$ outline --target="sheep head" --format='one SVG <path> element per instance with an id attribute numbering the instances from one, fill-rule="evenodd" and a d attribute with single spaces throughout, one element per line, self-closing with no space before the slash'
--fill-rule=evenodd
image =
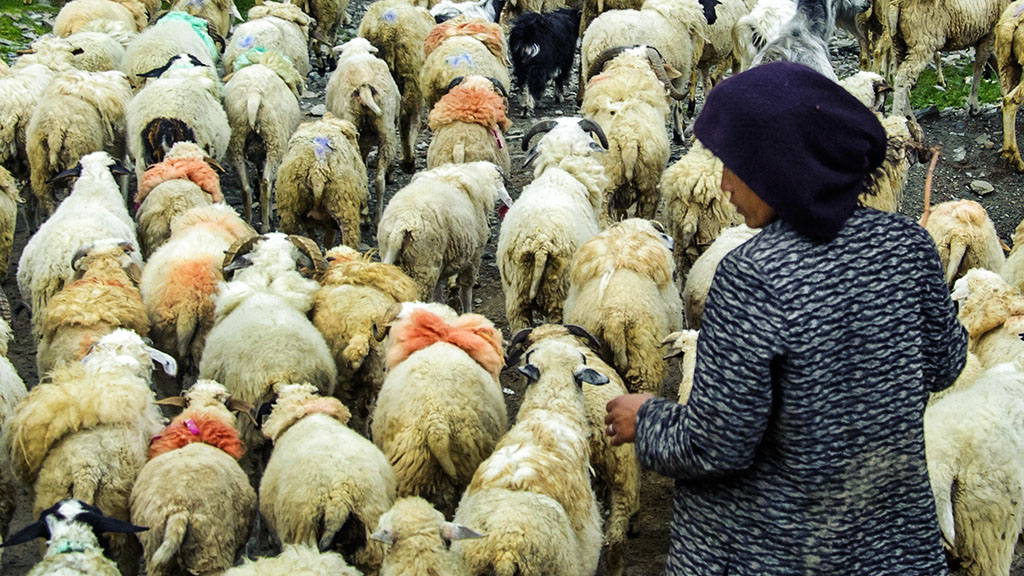
<path id="1" fill-rule="evenodd" d="M 159 363 L 167 375 L 174 376 L 177 370 L 177 364 L 173 357 L 152 347 L 133 331 L 125 329 L 117 329 L 103 337 L 91 346 L 82 361 L 88 372 L 97 373 L 110 369 L 121 370 L 128 366 L 135 374 L 149 382 L 152 362 Z"/>
<path id="2" fill-rule="evenodd" d="M 350 412 L 337 398 L 320 396 L 315 386 L 311 384 L 278 384 L 273 387 L 276 397 L 269 416 L 262 424 L 262 433 L 274 442 L 291 426 L 308 415 L 320 413 L 327 415 L 343 424 L 347 424 L 351 416 Z"/>
<path id="3" fill-rule="evenodd" d="M 955 282 L 951 297 L 959 306 L 958 318 L 967 330 L 970 340 L 975 341 L 990 331 L 1003 326 L 1012 329 L 1024 322 L 1024 299 L 1000 276 L 994 272 L 978 268 L 973 268 Z"/>
<path id="4" fill-rule="evenodd" d="M 7 539 L 3 546 L 16 545 L 39 538 L 44 538 L 53 546 L 60 546 L 62 541 L 66 544 L 71 543 L 80 545 L 84 544 L 88 548 L 102 547 L 105 554 L 108 550 L 108 543 L 103 533 L 135 533 L 145 531 L 149 528 L 134 525 L 128 522 L 104 516 L 100 509 L 78 500 L 66 499 L 41 512 L 37 521 L 27 526 Z"/>
<path id="5" fill-rule="evenodd" d="M 603 152 L 609 148 L 607 138 L 599 125 L 591 120 L 568 117 L 564 117 L 556 120 L 546 120 L 532 126 L 522 138 L 522 151 L 529 151 L 523 167 L 529 166 L 542 152 L 546 152 L 559 159 L 568 156 L 585 156 L 597 151 Z M 530 141 L 537 134 L 544 135 L 535 147 L 530 148 Z M 590 134 L 596 135 L 601 145 L 593 141 Z"/>
<path id="6" fill-rule="evenodd" d="M 103 239 L 78 249 L 73 256 L 70 265 L 74 273 L 73 280 L 76 281 L 84 278 L 97 276 L 102 278 L 113 279 L 122 274 L 129 280 L 133 286 L 138 284 L 141 277 L 140 256 L 136 247 L 131 242 L 120 239 Z"/>
<path id="7" fill-rule="evenodd" d="M 246 402 L 233 398 L 223 385 L 211 380 L 199 380 L 181 396 L 168 398 L 157 402 L 157 404 L 179 406 L 185 408 L 161 433 L 152 439 L 149 449 L 149 459 L 192 443 L 201 442 L 220 449 L 237 460 L 245 454 L 245 446 L 239 437 L 234 416 L 232 410 L 240 411 L 252 418 L 252 406 Z"/>
<path id="8" fill-rule="evenodd" d="M 483 538 L 485 535 L 459 524 L 446 521 L 444 516 L 423 498 L 413 496 L 400 499 L 395 502 L 391 509 L 380 516 L 376 530 L 370 535 L 371 539 L 395 546 L 403 546 L 410 543 L 418 548 L 420 553 L 430 550 L 447 550 L 446 542 L 464 539 Z"/>

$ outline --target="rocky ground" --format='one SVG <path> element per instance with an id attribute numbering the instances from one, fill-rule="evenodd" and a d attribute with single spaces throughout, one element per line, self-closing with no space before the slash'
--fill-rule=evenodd
<path id="1" fill-rule="evenodd" d="M 922 116 L 920 120 L 929 145 L 941 147 L 941 156 L 935 172 L 932 203 L 959 198 L 975 199 L 986 207 L 1004 241 L 1011 244 L 1011 234 L 1024 215 L 1024 179 L 1012 171 L 1000 158 L 998 153 L 1002 136 L 1000 110 L 994 105 L 987 105 L 979 116 L 970 118 L 963 109 L 947 109 Z M 639 575 L 660 573 L 669 541 L 667 531 L 671 505 L 671 481 L 652 474 L 644 474 L 640 533 L 630 541 L 628 574 Z M 562 103 L 552 102 L 550 90 L 547 98 L 539 104 L 536 118 L 523 119 L 514 94 L 510 116 L 514 122 L 507 137 L 513 157 L 512 183 L 509 190 L 514 198 L 532 176 L 528 171 L 519 169 L 525 156 L 519 149 L 520 136 L 537 120 L 575 113 L 575 104 L 571 97 Z M 474 291 L 476 310 L 506 329 L 503 299 L 494 254 L 498 225 L 495 219 L 490 243 L 483 263 L 479 285 Z M 38 381 L 35 371 L 35 345 L 30 335 L 27 314 L 15 320 L 16 341 L 11 346 L 10 358 L 30 387 Z M 23 575 L 38 560 L 40 549 L 33 545 L 4 551 L 0 574 Z M 926 165 L 917 165 L 912 170 L 903 210 L 914 217 L 921 215 L 921 201 Z M 832 42 L 833 56 L 841 77 L 854 72 L 856 65 L 856 44 L 849 39 L 841 38 Z M 313 73 L 310 78 L 308 92 L 302 103 L 310 117 L 321 114 L 326 80 Z M 523 388 L 519 378 L 505 375 L 502 383 L 512 393 L 507 395 L 511 414 L 518 406 L 518 396 Z M 30 522 L 31 503 L 26 490 L 19 499 L 19 510 L 12 527 L 16 529 Z M 230 202 L 240 209 L 239 187 L 232 173 L 225 175 L 224 190 Z M 352 35 L 365 6 L 357 0 L 348 8 L 354 23 L 342 32 L 343 39 Z M 417 169 L 424 169 L 429 133 L 424 131 L 418 144 Z M 3 284 L 4 292 L 16 298 L 18 293 L 12 268 Z M 398 171 L 396 181 L 388 187 L 387 197 L 409 182 L 409 176 Z M 674 398 L 678 374 L 674 369 L 666 384 L 666 394 Z M 27 232 L 19 227 L 16 238 L 16 258 L 27 239 Z M 374 246 L 373 230 L 364 227 L 363 240 L 367 246 Z M 673 162 L 687 150 L 688 145 L 673 145 L 672 157 Z M 1024 576 L 1024 567 L 1019 554 L 1012 575 Z M 946 62 L 965 61 L 971 55 L 964 53 L 949 56 Z M 36 20 L 46 23 L 46 17 L 38 14 Z"/>

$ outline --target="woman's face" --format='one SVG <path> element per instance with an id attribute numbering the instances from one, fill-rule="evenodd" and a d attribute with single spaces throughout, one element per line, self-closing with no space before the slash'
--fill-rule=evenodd
<path id="1" fill-rule="evenodd" d="M 772 208 L 759 197 L 736 175 L 726 167 L 723 167 L 721 186 L 722 190 L 730 194 L 730 201 L 744 218 L 746 225 L 752 228 L 761 228 L 775 220 L 776 214 Z"/>

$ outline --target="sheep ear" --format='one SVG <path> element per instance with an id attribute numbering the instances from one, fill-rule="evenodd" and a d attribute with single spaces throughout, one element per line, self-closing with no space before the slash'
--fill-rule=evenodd
<path id="1" fill-rule="evenodd" d="M 603 385 L 609 383 L 609 377 L 589 367 L 581 366 L 574 371 L 574 380 L 579 385 L 586 383 L 593 385 Z"/>
<path id="2" fill-rule="evenodd" d="M 370 534 L 370 539 L 387 544 L 393 544 L 393 540 L 391 536 L 389 531 L 384 529 L 380 529 Z"/>
<path id="3" fill-rule="evenodd" d="M 171 65 L 173 60 L 160 67 L 152 69 L 148 71 L 137 74 L 137 76 L 141 77 L 150 78 L 156 78 L 160 76 L 165 72 L 166 72 Z"/>
<path id="4" fill-rule="evenodd" d="M 175 359 L 170 355 L 151 347 L 146 347 L 152 361 L 160 365 L 164 372 L 169 376 L 176 376 L 177 372 L 177 364 Z"/>
<path id="5" fill-rule="evenodd" d="M 148 527 L 141 527 L 119 519 L 107 517 L 97 513 L 87 512 L 76 517 L 75 520 L 83 522 L 91 526 L 94 533 L 98 534 L 103 533 L 135 533 L 145 531 L 149 529 Z"/>
<path id="6" fill-rule="evenodd" d="M 540 374 L 538 367 L 535 365 L 530 364 L 526 364 L 518 368 L 518 371 L 522 374 L 531 382 L 535 382 L 539 380 Z"/>
<path id="7" fill-rule="evenodd" d="M 25 527 L 18 532 L 12 535 L 0 545 L 0 547 L 12 546 L 33 540 L 37 538 L 49 538 L 49 529 L 44 519 L 40 518 L 36 522 Z"/>
<path id="8" fill-rule="evenodd" d="M 184 397 L 180 396 L 172 396 L 159 400 L 155 401 L 155 404 L 163 406 L 171 406 L 178 407 L 184 409 L 186 406 L 186 402 Z"/>
<path id="9" fill-rule="evenodd" d="M 457 540 L 468 539 L 475 539 L 487 537 L 485 535 L 462 525 L 450 522 L 445 522 L 441 528 L 441 536 L 446 540 L 450 542 Z"/>
<path id="10" fill-rule="evenodd" d="M 130 176 L 133 172 L 121 164 L 115 161 L 114 163 L 109 166 L 109 170 L 113 176 Z"/>
<path id="11" fill-rule="evenodd" d="M 256 427 L 261 430 L 264 423 L 265 418 L 271 414 L 273 406 L 271 402 L 265 402 L 260 405 L 255 417 Z"/>

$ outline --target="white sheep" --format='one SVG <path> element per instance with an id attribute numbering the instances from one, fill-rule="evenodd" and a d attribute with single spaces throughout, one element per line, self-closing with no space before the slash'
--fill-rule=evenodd
<path id="1" fill-rule="evenodd" d="M 370 537 L 389 546 L 382 563 L 380 576 L 404 576 L 412 574 L 443 574 L 447 576 L 467 576 L 471 575 L 462 557 L 450 550 L 450 543 L 464 538 L 478 538 L 484 536 L 469 528 L 450 522 L 428 502 L 418 497 L 408 497 L 397 500 L 392 507 L 380 517 L 377 527 Z"/>
<path id="2" fill-rule="evenodd" d="M 126 47 L 121 69 L 128 77 L 133 89 L 138 90 L 148 81 L 144 74 L 165 64 L 177 55 L 188 54 L 197 60 L 201 65 L 211 67 L 215 65 L 216 61 L 204 39 L 187 21 L 165 17 L 144 30 L 130 41 Z"/>
<path id="3" fill-rule="evenodd" d="M 969 200 L 947 201 L 933 206 L 925 227 L 935 242 L 945 273 L 946 282 L 950 286 L 970 268 L 983 268 L 996 272 L 1000 271 L 1005 260 L 1001 245 L 993 223 L 984 207 L 980 203 Z"/>
<path id="4" fill-rule="evenodd" d="M 704 94 L 708 93 L 725 75 L 728 71 L 738 72 L 740 68 L 734 38 L 734 30 L 739 19 L 751 13 L 758 0 L 723 0 L 714 7 L 716 15 L 715 21 L 707 26 L 707 35 L 701 55 L 696 65 L 696 72 L 700 75 Z M 690 84 L 688 112 L 692 113 L 695 108 L 696 79 L 692 79 Z"/>
<path id="5" fill-rule="evenodd" d="M 312 18 L 304 13 L 299 6 L 284 2 L 267 1 L 252 7 L 247 14 L 247 21 L 235 27 L 223 55 L 225 73 L 229 74 L 234 71 L 236 63 L 243 54 L 253 48 L 278 51 L 289 58 L 302 78 L 306 78 L 310 70 L 310 64 L 308 51 L 309 37 L 309 29 L 313 22 Z"/>
<path id="6" fill-rule="evenodd" d="M 13 416 L 16 407 L 28 394 L 26 386 L 7 356 L 7 348 L 13 332 L 6 320 L 0 318 L 0 347 L 3 353 L 0 359 L 0 544 L 6 534 L 10 523 L 14 515 L 16 502 L 20 487 L 12 476 L 12 469 L 9 454 L 5 447 L 9 445 L 5 437 L 6 431 L 5 423 Z"/>
<path id="7" fill-rule="evenodd" d="M 145 553 L 148 576 L 219 573 L 231 567 L 246 541 L 257 509 L 257 496 L 237 461 L 246 450 L 235 427 L 235 417 L 228 408 L 239 408 L 222 385 L 213 381 L 201 380 L 185 391 L 183 397 L 168 400 L 185 408 L 149 445 L 149 459 L 139 472 L 129 499 L 132 523 L 150 527 L 140 537 Z"/>
<path id="8" fill-rule="evenodd" d="M 43 218 L 50 216 L 55 210 L 57 202 L 51 182 L 59 172 L 74 167 L 84 155 L 103 149 L 115 157 L 124 157 L 125 112 L 132 95 L 131 88 L 125 75 L 118 71 L 99 72 L 69 71 L 58 76 L 48 85 L 34 111 L 26 130 L 26 142 L 31 173 L 32 193 Z"/>
<path id="9" fill-rule="evenodd" d="M 682 320 L 682 302 L 673 279 L 674 267 L 670 246 L 671 239 L 650 220 L 629 219 L 609 228 L 583 244 L 574 257 L 570 274 L 571 282 L 564 309 L 564 322 L 583 326 L 603 342 L 603 350 L 631 392 L 641 391 L 660 393 L 667 365 L 658 349 L 661 342 L 669 333 L 680 329 Z"/>
<path id="10" fill-rule="evenodd" d="M 534 180 L 523 188 L 518 199 L 509 209 L 501 223 L 496 253 L 505 301 L 505 310 L 510 329 L 515 331 L 532 324 L 534 313 L 555 322 L 562 319 L 564 301 L 569 287 L 569 270 L 573 255 L 583 243 L 598 233 L 603 191 L 608 182 L 599 154 L 605 150 L 591 138 L 591 134 L 601 129 L 592 122 L 571 117 L 537 124 L 523 138 L 523 146 L 527 148 L 532 137 L 541 132 L 543 136 L 528 155 L 534 164 Z"/>
<path id="11" fill-rule="evenodd" d="M 0 165 L 0 278 L 6 278 L 14 243 L 14 236 L 18 206 L 22 201 L 16 180 L 6 168 Z"/>
<path id="12" fill-rule="evenodd" d="M 273 557 L 264 557 L 254 560 L 245 560 L 243 564 L 225 571 L 222 576 L 279 576 L 283 574 L 300 574 L 304 576 L 362 576 L 362 572 L 351 567 L 340 554 L 332 552 L 318 552 L 315 547 L 303 546 L 285 546 L 283 552 Z"/>
<path id="13" fill-rule="evenodd" d="M 1024 220 L 1015 229 L 1012 235 L 1012 248 L 999 272 L 1000 274 L 1007 283 L 1018 290 L 1024 293 Z"/>
<path id="14" fill-rule="evenodd" d="M 503 178 L 496 166 L 488 162 L 475 162 L 461 165 L 445 165 L 417 174 L 409 184 L 394 194 L 381 218 L 377 232 L 378 243 L 383 262 L 399 265 L 417 283 L 421 300 L 441 301 L 441 290 L 449 277 L 455 274 L 463 313 L 472 310 L 472 291 L 490 232 L 488 218 L 499 197 L 508 205 L 512 203 L 503 184 Z"/>
<path id="15" fill-rule="evenodd" d="M 995 28 L 995 48 L 1002 99 L 1003 139 L 1001 154 L 1017 172 L 1024 172 L 1024 160 L 1021 156 L 1016 137 L 1016 116 L 1020 105 L 1024 98 L 1024 74 L 1024 25 L 1024 10 L 1020 9 L 1023 3 L 1018 0 L 1008 5 L 1000 17 Z"/>
<path id="16" fill-rule="evenodd" d="M 169 8 L 173 11 L 185 11 L 210 23 L 215 33 L 224 38 L 228 36 L 232 20 L 241 21 L 242 17 L 233 0 L 175 0 Z"/>
<path id="17" fill-rule="evenodd" d="M 270 231 L 272 187 L 288 145 L 288 141 L 302 119 L 298 99 L 303 90 L 304 82 L 292 64 L 283 54 L 274 50 L 267 50 L 262 52 L 252 51 L 244 53 L 252 63 L 244 67 L 237 66 L 224 86 L 225 106 L 231 130 L 231 135 L 227 152 L 236 170 L 243 192 L 244 215 L 247 221 L 253 222 L 252 203 L 253 192 L 247 171 L 247 162 L 252 161 L 257 170 L 262 232 Z"/>
<path id="18" fill-rule="evenodd" d="M 737 20 L 732 30 L 735 57 L 739 64 L 738 70 L 742 71 L 750 68 L 756 55 L 772 40 L 777 37 L 783 25 L 792 19 L 796 12 L 796 2 L 792 0 L 758 0 L 748 13 Z"/>
<path id="19" fill-rule="evenodd" d="M 924 416 L 925 439 L 928 470 L 944 545 L 968 574 L 1009 574 L 1014 548 L 1024 520 L 1024 438 L 1017 423 L 1024 417 L 1024 366 L 1019 355 L 1014 360 L 991 367 L 969 388 L 951 393 L 929 405 Z"/>
<path id="20" fill-rule="evenodd" d="M 94 152 L 83 157 L 79 163 L 79 176 L 70 194 L 51 216 L 28 241 L 19 260 L 17 274 L 18 286 L 23 298 L 30 301 L 33 314 L 34 329 L 38 330 L 38 325 L 48 300 L 73 279 L 72 259 L 78 249 L 99 240 L 110 238 L 126 240 L 137 246 L 134 224 L 125 206 L 111 169 L 125 173 L 106 152 Z M 141 259 L 136 255 L 137 262 L 141 267 Z"/>
<path id="21" fill-rule="evenodd" d="M 975 354 L 983 367 L 990 368 L 998 364 L 1011 361 L 1024 351 L 1024 344 L 1018 336 L 1024 329 L 1024 297 L 994 272 L 978 268 L 970 270 L 955 283 L 951 296 L 959 305 L 958 318 L 967 330 L 969 350 Z"/>
<path id="22" fill-rule="evenodd" d="M 275 190 L 280 231 L 287 233 L 305 233 L 312 237 L 317 229 L 324 229 L 323 246 L 329 247 L 335 244 L 335 228 L 340 232 L 340 243 L 355 249 L 360 244 L 362 215 L 367 210 L 369 194 L 366 170 L 359 148 L 359 135 L 354 125 L 327 112 L 321 119 L 301 124 L 292 135 L 277 175 Z M 378 205 L 383 202 L 382 196 L 378 196 Z"/>
<path id="23" fill-rule="evenodd" d="M 346 426 L 351 414 L 339 400 L 318 395 L 315 386 L 308 384 L 281 384 L 276 387 L 277 397 L 269 416 L 262 425 L 263 433 L 275 443 L 261 481 L 259 497 L 261 514 L 282 544 L 297 544 L 340 552 L 362 569 L 374 573 L 379 570 L 383 554 L 383 545 L 369 538 L 379 519 L 394 504 L 396 487 L 395 475 L 385 455 L 371 442 Z"/>
<path id="24" fill-rule="evenodd" d="M 460 495 L 480 463 L 488 456 L 507 426 L 507 415 L 498 375 L 502 365 L 501 336 L 490 321 L 478 315 L 458 316 L 444 305 L 411 305 L 406 303 L 390 331 L 386 361 L 387 371 L 372 417 L 372 437 L 394 467 L 399 497 L 419 494 L 447 514 L 451 514 Z"/>
<path id="25" fill-rule="evenodd" d="M 723 229 L 720 233 L 693 263 L 686 277 L 682 292 L 686 325 L 692 329 L 699 329 L 704 307 L 713 277 L 719 263 L 729 252 L 757 234 L 761 230 L 747 227 L 743 223 Z"/>
<path id="26" fill-rule="evenodd" d="M 452 547 L 464 556 L 473 574 L 505 574 L 561 576 L 588 576 L 595 573 L 602 544 L 601 515 L 590 483 L 588 427 L 581 387 L 585 383 L 600 385 L 608 381 L 608 377 L 587 366 L 585 357 L 575 346 L 556 340 L 543 340 L 529 349 L 519 370 L 528 380 L 515 425 L 502 439 L 491 456 L 479 466 L 458 507 L 454 521 L 486 533 L 484 538 L 455 542 Z"/>
<path id="27" fill-rule="evenodd" d="M 419 85 L 423 93 L 425 105 L 430 109 L 441 98 L 455 78 L 476 75 L 496 79 L 503 87 L 511 86 L 511 78 L 508 69 L 508 57 L 504 34 L 498 24 L 472 20 L 457 20 L 439 24 L 432 29 L 424 42 L 423 48 L 425 57 L 421 72 Z"/>
<path id="28" fill-rule="evenodd" d="M 411 5 L 407 0 L 378 0 L 367 7 L 358 29 L 358 35 L 367 39 L 378 49 L 381 58 L 385 60 L 402 96 L 399 117 L 399 132 L 401 141 L 403 169 L 409 173 L 415 172 L 415 146 L 420 127 L 423 104 L 423 94 L 420 85 L 420 75 L 424 61 L 423 47 L 425 39 L 435 25 L 434 19 L 425 8 Z"/>
<path id="29" fill-rule="evenodd" d="M 132 32 L 139 32 L 147 26 L 148 22 L 145 6 L 140 2 L 133 0 L 116 1 L 112 0 L 72 0 L 62 6 L 53 21 L 53 32 L 56 36 L 65 37 L 83 30 L 86 25 L 98 20 L 118 22 L 131 27 Z"/>
<path id="30" fill-rule="evenodd" d="M 376 199 L 375 223 L 379 221 L 383 210 L 386 180 L 398 151 L 398 119 L 401 96 L 385 62 L 373 55 L 378 51 L 366 38 L 357 37 L 336 48 L 336 52 L 340 53 L 337 65 L 328 82 L 326 94 L 326 105 L 328 110 L 340 119 L 352 122 L 359 132 L 360 150 L 365 163 L 372 146 L 376 147 L 376 174 L 374 180 L 374 188 Z"/>
<path id="31" fill-rule="evenodd" d="M 73 59 L 75 67 L 79 69 L 94 72 L 120 70 L 125 52 L 124 44 L 115 37 L 123 28 L 122 24 L 109 23 L 104 27 L 91 24 L 88 29 L 78 32 L 66 38 L 67 42 L 71 45 L 74 51 L 81 50 L 81 54 L 75 54 Z M 108 32 L 92 29 L 94 28 L 110 31 Z"/>
<path id="32" fill-rule="evenodd" d="M 511 160 L 504 132 L 512 125 L 506 115 L 507 100 L 503 93 L 504 88 L 495 86 L 492 80 L 479 76 L 470 76 L 460 80 L 434 106 L 428 117 L 428 123 L 432 136 L 427 152 L 427 169 L 434 168 L 443 164 L 482 161 L 492 162 L 508 174 L 511 169 Z"/>
<path id="33" fill-rule="evenodd" d="M 42 64 L 33 64 L 14 69 L 0 78 L 0 101 L 5 102 L 0 108 L 0 164 L 6 167 L 16 174 L 28 174 L 29 166 L 26 138 L 27 127 L 42 94 L 56 75 L 55 71 Z"/>

